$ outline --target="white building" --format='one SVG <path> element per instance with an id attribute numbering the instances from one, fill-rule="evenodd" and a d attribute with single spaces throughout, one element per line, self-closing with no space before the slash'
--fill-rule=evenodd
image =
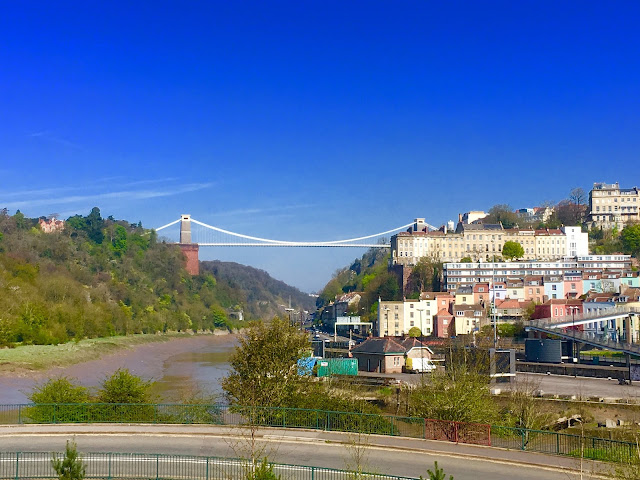
<path id="1" fill-rule="evenodd" d="M 378 319 L 376 331 L 376 336 L 402 336 L 408 334 L 409 330 L 414 327 L 419 328 L 424 336 L 431 335 L 434 330 L 433 318 L 438 312 L 437 299 L 431 300 L 380 301 L 379 300 L 378 311 Z"/>
<path id="2" fill-rule="evenodd" d="M 502 249 L 506 241 L 519 243 L 523 247 L 524 255 L 522 260 L 539 261 L 553 261 L 568 257 L 588 255 L 588 234 L 581 232 L 580 227 L 564 227 L 552 230 L 504 229 L 501 224 L 459 224 L 455 233 L 447 230 L 430 231 L 422 219 L 415 219 L 414 227 L 407 231 L 391 236 L 391 252 L 390 263 L 408 266 L 416 265 L 421 258 L 427 257 L 444 262 L 456 262 L 467 256 L 474 261 L 493 261 L 502 259 Z"/>
<path id="3" fill-rule="evenodd" d="M 508 278 L 523 278 L 530 275 L 541 276 L 558 276 L 562 278 L 569 273 L 576 273 L 601 272 L 605 271 L 621 273 L 631 269 L 631 255 L 588 255 L 570 258 L 554 262 L 517 262 L 447 263 L 443 264 L 444 283 L 447 291 L 455 292 L 460 286 L 471 286 L 477 283 L 507 282 Z"/>
<path id="4" fill-rule="evenodd" d="M 589 194 L 589 218 L 593 227 L 612 228 L 615 226 L 620 229 L 631 222 L 636 222 L 640 221 L 640 190 L 636 187 L 625 189 L 621 189 L 618 182 L 613 184 L 599 183 L 594 183 L 593 188 Z"/>

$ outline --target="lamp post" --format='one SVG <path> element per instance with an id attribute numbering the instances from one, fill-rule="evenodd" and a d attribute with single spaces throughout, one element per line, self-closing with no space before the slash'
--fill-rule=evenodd
<path id="1" fill-rule="evenodd" d="M 424 310 L 424 308 L 418 308 L 417 310 L 419 311 L 420 315 L 420 340 L 421 346 L 420 344 L 421 362 L 421 381 L 423 385 L 424 383 L 424 361 L 423 340 L 423 330 L 422 313 Z"/>
<path id="2" fill-rule="evenodd" d="M 568 308 L 570 308 L 572 315 L 572 338 L 573 336 L 572 345 L 572 360 L 574 368 L 574 378 L 578 377 L 577 376 L 576 367 L 576 350 L 575 346 L 576 342 L 575 325 L 575 311 L 579 308 L 576 306 L 571 306 Z"/>
<path id="3" fill-rule="evenodd" d="M 495 297 L 495 264 L 492 268 L 491 285 L 491 301 L 492 299 L 491 306 L 491 316 L 493 325 L 494 341 L 494 349 L 497 349 L 497 328 L 495 312 L 496 308 L 495 309 L 496 304 Z"/>
<path id="4" fill-rule="evenodd" d="M 385 330 L 383 330 L 381 331 L 385 334 L 381 336 L 386 336 L 387 332 L 388 334 L 389 313 L 390 310 L 388 306 L 385 305 L 384 307 L 385 315 L 385 319 L 384 317 L 385 323 Z"/>

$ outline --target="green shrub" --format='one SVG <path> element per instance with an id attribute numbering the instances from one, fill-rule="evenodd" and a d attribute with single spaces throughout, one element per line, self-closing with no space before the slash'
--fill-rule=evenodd
<path id="1" fill-rule="evenodd" d="M 67 441 L 64 457 L 61 460 L 55 452 L 51 461 L 53 469 L 55 470 L 59 480 L 81 480 L 85 478 L 86 471 L 86 467 L 82 461 L 78 456 L 77 447 L 76 443 Z"/>

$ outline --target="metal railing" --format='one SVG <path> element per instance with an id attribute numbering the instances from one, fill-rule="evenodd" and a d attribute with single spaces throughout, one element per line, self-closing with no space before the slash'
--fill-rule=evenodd
<path id="1" fill-rule="evenodd" d="M 556 328 L 546 327 L 543 324 L 532 321 L 524 328 L 531 328 L 549 334 L 573 340 L 574 339 L 579 342 L 611 350 L 620 351 L 633 354 L 640 354 L 640 345 L 628 342 L 626 340 L 618 341 L 611 339 L 606 335 L 594 334 L 590 332 L 586 332 L 575 330 L 564 331 Z"/>
<path id="2" fill-rule="evenodd" d="M 636 307 L 622 306 L 617 306 L 611 308 L 593 311 L 560 317 L 550 317 L 537 319 L 533 319 L 529 321 L 532 324 L 538 325 L 542 327 L 557 328 L 561 325 L 564 326 L 570 326 L 575 323 L 579 324 L 586 321 L 595 321 L 609 319 L 615 317 L 627 316 L 630 314 L 640 314 L 640 308 Z"/>
<path id="3" fill-rule="evenodd" d="M 79 458 L 86 467 L 86 479 L 146 479 L 165 480 L 181 478 L 193 480 L 236 479 L 246 480 L 252 477 L 255 467 L 250 460 L 239 458 L 229 458 L 177 455 L 126 453 L 80 453 Z M 0 480 L 17 480 L 58 478 L 51 464 L 53 456 L 62 457 L 63 453 L 39 452 L 0 452 Z M 268 462 L 275 474 L 284 479 L 323 480 L 416 480 L 412 477 L 403 477 L 381 474 L 358 472 L 321 467 L 285 464 Z"/>
<path id="4" fill-rule="evenodd" d="M 249 407 L 218 405 L 154 404 L 89 404 L 26 404 L 0 405 L 0 424 L 118 423 L 203 424 L 291 428 L 397 436 L 420 439 L 443 440 L 459 443 L 466 443 L 566 456 L 582 456 L 586 458 L 616 462 L 629 462 L 633 460 L 640 460 L 636 443 L 569 434 L 551 431 L 429 419 L 386 415 L 276 407 Z"/>

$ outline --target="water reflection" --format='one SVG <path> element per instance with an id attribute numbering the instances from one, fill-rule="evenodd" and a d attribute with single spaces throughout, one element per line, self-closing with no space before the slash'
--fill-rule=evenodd
<path id="1" fill-rule="evenodd" d="M 186 402 L 194 398 L 208 398 L 214 401 L 222 401 L 222 390 L 220 382 L 227 374 L 230 368 L 229 358 L 233 350 L 233 345 L 219 346 L 213 351 L 206 347 L 202 351 L 186 352 L 170 357 L 164 362 L 163 375 L 154 386 L 154 393 L 162 397 L 164 401 L 175 402 Z"/>

